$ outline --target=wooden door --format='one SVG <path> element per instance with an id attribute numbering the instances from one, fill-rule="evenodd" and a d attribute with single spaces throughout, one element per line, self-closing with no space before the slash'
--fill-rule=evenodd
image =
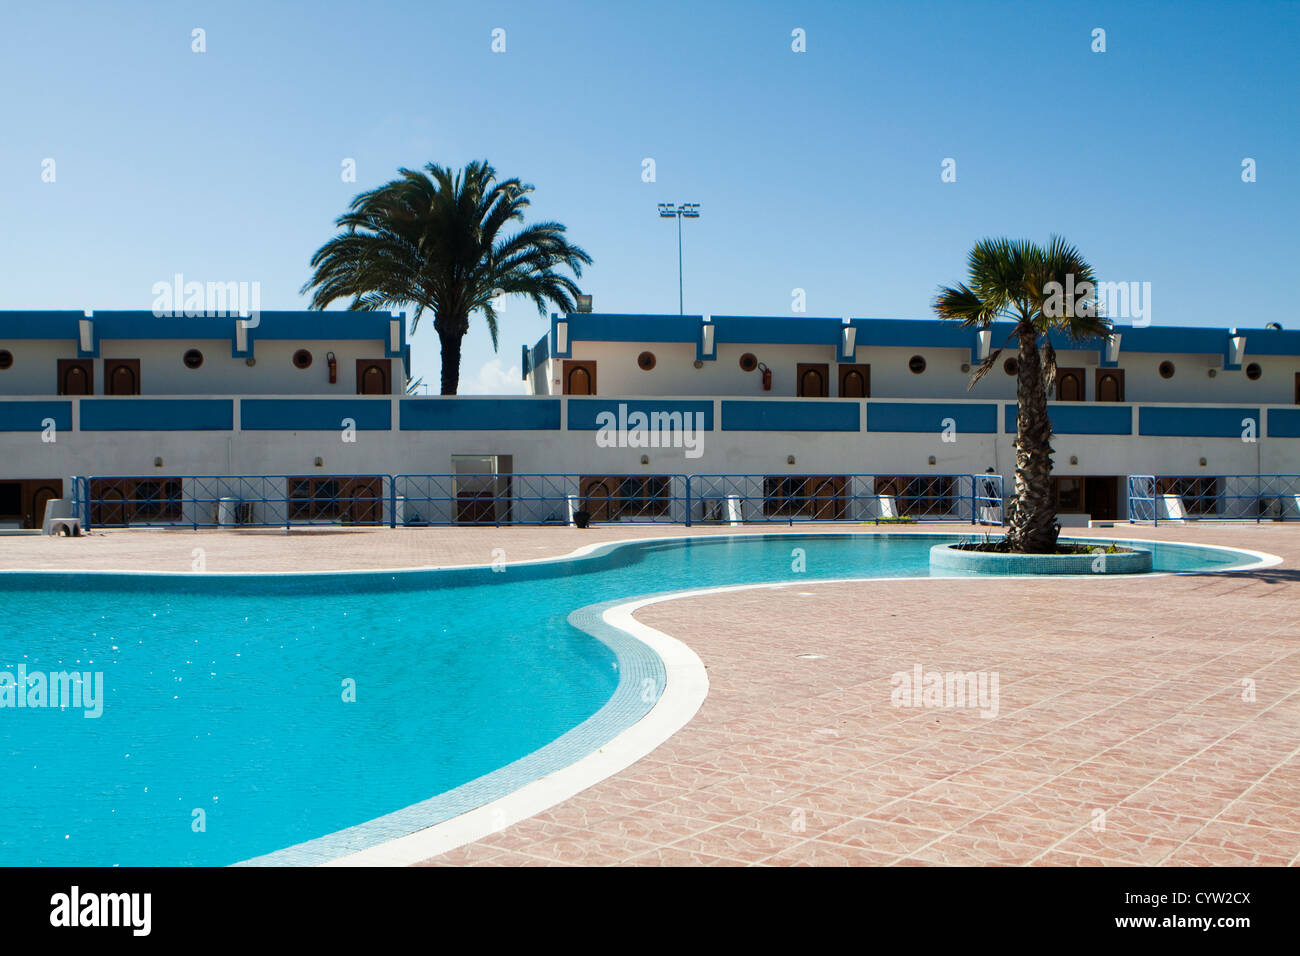
<path id="1" fill-rule="evenodd" d="M 1056 401 L 1085 401 L 1085 386 L 1086 378 L 1083 368 L 1058 368 L 1056 379 Z"/>
<path id="2" fill-rule="evenodd" d="M 839 369 L 839 382 L 838 393 L 840 397 L 853 398 L 867 398 L 870 394 L 870 364 L 840 364 Z"/>
<path id="3" fill-rule="evenodd" d="M 359 524 L 380 524 L 382 519 L 382 478 L 376 477 L 352 478 L 344 482 L 340 497 L 345 501 L 345 509 L 342 517 L 345 522 Z"/>
<path id="4" fill-rule="evenodd" d="M 384 359 L 358 359 L 356 363 L 356 392 L 360 395 L 390 395 L 391 379 L 391 359 Z"/>
<path id="5" fill-rule="evenodd" d="M 563 383 L 563 395 L 597 395 L 596 368 L 596 362 L 588 360 L 564 360 L 562 369 Z"/>
<path id="6" fill-rule="evenodd" d="M 106 359 L 104 387 L 106 395 L 141 395 L 140 364 L 140 359 Z"/>
<path id="7" fill-rule="evenodd" d="M 58 395 L 83 396 L 93 395 L 93 362 L 89 359 L 59 359 L 57 363 Z"/>
<path id="8" fill-rule="evenodd" d="M 62 498 L 62 481 L 58 479 L 29 481 L 25 482 L 24 498 L 25 504 L 24 528 L 37 529 L 42 528 L 46 505 L 50 500 Z"/>
<path id="9" fill-rule="evenodd" d="M 1099 369 L 1096 373 L 1095 401 L 1100 402 L 1124 402 L 1124 371 L 1119 369 Z"/>
<path id="10" fill-rule="evenodd" d="M 829 365 L 825 363 L 797 363 L 797 397 L 828 397 L 828 387 Z"/>
<path id="11" fill-rule="evenodd" d="M 847 479 L 841 476 L 808 478 L 806 483 L 807 493 L 805 512 L 815 520 L 838 520 L 845 516 L 846 501 L 844 495 Z"/>
<path id="12" fill-rule="evenodd" d="M 611 519 L 612 510 L 620 483 L 620 479 L 616 477 L 588 477 L 583 479 L 580 488 L 581 507 L 589 513 L 591 521 L 607 521 Z"/>

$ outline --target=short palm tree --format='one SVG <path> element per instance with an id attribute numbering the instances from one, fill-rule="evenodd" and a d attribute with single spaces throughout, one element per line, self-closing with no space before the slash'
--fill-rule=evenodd
<path id="1" fill-rule="evenodd" d="M 969 281 L 954 288 L 941 287 L 933 303 L 939 318 L 958 321 L 968 328 L 988 329 L 998 319 L 1016 323 L 1006 342 L 1016 341 L 1019 349 L 1017 377 L 1017 424 L 1015 490 L 1008 508 L 1005 544 L 1009 550 L 1030 553 L 1055 552 L 1058 532 L 1052 484 L 1051 426 L 1046 399 L 1056 380 L 1056 358 L 1051 339 L 1053 333 L 1075 343 L 1108 335 L 1112 329 L 1098 313 L 1094 271 L 1075 247 L 1054 235 L 1045 249 L 1025 240 L 986 239 L 976 243 L 969 256 Z M 971 377 L 971 388 L 996 365 L 1003 348 L 991 352 Z M 1073 300 L 1062 294 L 1073 290 Z"/>
<path id="2" fill-rule="evenodd" d="M 544 318 L 549 305 L 570 313 L 580 290 L 571 277 L 556 270 L 565 266 L 577 279 L 592 257 L 565 239 L 565 226 L 557 222 L 536 223 L 503 237 L 500 231 L 511 221 L 522 221 L 533 187 L 514 179 L 499 182 L 494 168 L 485 161 L 472 162 L 459 172 L 430 163 L 421 171 L 399 169 L 402 177 L 356 197 L 335 224 L 346 230 L 322 246 L 312 257 L 313 276 L 301 291 L 312 291 L 311 308 L 322 309 L 340 298 L 351 298 L 350 308 L 370 310 L 413 308 L 412 333 L 425 309 L 432 311 L 441 346 L 441 393 L 454 395 L 458 388 L 462 342 L 474 310 L 483 312 L 495 351 L 498 344 L 497 318 L 502 296 L 516 294 L 530 298 Z"/>

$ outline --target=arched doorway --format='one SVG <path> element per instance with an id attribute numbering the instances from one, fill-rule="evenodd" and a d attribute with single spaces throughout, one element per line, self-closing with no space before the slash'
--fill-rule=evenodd
<path id="1" fill-rule="evenodd" d="M 1099 402 L 1124 402 L 1124 375 L 1122 370 L 1116 369 L 1098 369 L 1096 380 L 1095 400 Z"/>
<path id="2" fill-rule="evenodd" d="M 1085 380 L 1083 368 L 1058 368 L 1056 380 L 1056 401 L 1085 401 Z"/>
<path id="3" fill-rule="evenodd" d="M 366 395 L 385 395 L 390 394 L 391 373 L 391 359 L 379 359 L 367 360 L 363 359 L 357 361 L 357 394 Z"/>
<path id="4" fill-rule="evenodd" d="M 870 365 L 848 364 L 839 366 L 839 396 L 849 398 L 864 398 L 869 397 L 870 389 Z"/>
<path id="5" fill-rule="evenodd" d="M 565 360 L 563 364 L 563 395 L 596 395 L 596 363 L 592 361 Z"/>
<path id="6" fill-rule="evenodd" d="M 797 363 L 797 397 L 828 397 L 828 365 L 813 363 Z"/>

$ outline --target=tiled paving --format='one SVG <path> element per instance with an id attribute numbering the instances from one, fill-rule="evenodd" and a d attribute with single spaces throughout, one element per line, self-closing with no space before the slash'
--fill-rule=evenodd
<path id="1" fill-rule="evenodd" d="M 1264 525 L 1092 531 L 1260 549 L 1283 556 L 1280 568 L 1207 576 L 1073 580 L 925 580 L 803 585 L 686 598 L 644 607 L 637 618 L 688 643 L 708 666 L 711 690 L 696 719 L 645 759 L 538 816 L 431 861 L 431 865 L 988 865 L 1295 865 L 1300 854 L 1300 527 Z M 0 566 L 190 570 L 194 547 L 204 548 L 208 570 L 317 570 L 484 563 L 501 547 L 510 560 L 558 555 L 595 541 L 686 533 L 682 529 L 643 527 L 589 529 L 439 529 L 329 533 L 116 532 L 82 541 L 0 537 Z M 998 713 L 988 718 L 971 708 L 894 707 L 891 676 L 926 671 L 998 674 Z"/>

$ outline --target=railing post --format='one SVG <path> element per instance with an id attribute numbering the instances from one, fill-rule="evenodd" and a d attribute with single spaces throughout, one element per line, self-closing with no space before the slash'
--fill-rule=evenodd
<path id="1" fill-rule="evenodd" d="M 692 476 L 686 474 L 685 479 L 685 527 L 692 527 L 692 503 L 691 486 Z"/>
<path id="2" fill-rule="evenodd" d="M 90 498 L 89 491 L 91 478 L 87 476 L 82 479 L 81 489 L 83 496 L 84 518 L 84 526 L 88 532 L 91 527 L 91 521 Z"/>
<path id="3" fill-rule="evenodd" d="M 978 525 L 978 514 L 976 494 L 976 479 L 973 474 L 968 477 L 971 484 L 971 505 L 972 509 L 971 516 L 971 521 L 972 525 Z"/>
<path id="4" fill-rule="evenodd" d="M 396 529 L 396 505 L 395 476 L 387 476 L 389 483 L 390 515 L 390 529 Z"/>

